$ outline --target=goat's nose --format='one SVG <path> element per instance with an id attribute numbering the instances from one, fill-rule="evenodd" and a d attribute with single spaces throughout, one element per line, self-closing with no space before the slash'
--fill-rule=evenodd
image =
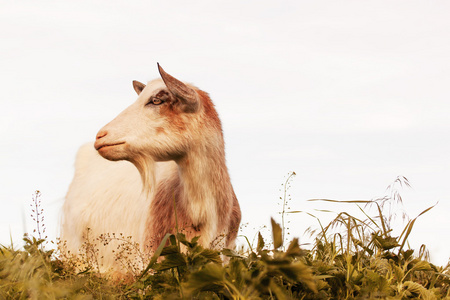
<path id="1" fill-rule="evenodd" d="M 107 135 L 107 131 L 105 130 L 101 130 L 97 133 L 96 140 L 97 140 L 102 138 Z"/>

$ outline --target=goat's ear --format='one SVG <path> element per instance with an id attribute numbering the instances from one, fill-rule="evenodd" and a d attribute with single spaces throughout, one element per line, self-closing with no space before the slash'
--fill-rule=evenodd
<path id="1" fill-rule="evenodd" d="M 146 86 L 146 85 L 138 81 L 134 80 L 133 83 L 133 87 L 137 94 L 139 95 Z"/>
<path id="2" fill-rule="evenodd" d="M 179 99 L 182 105 L 182 109 L 187 112 L 195 112 L 198 108 L 199 101 L 198 96 L 196 91 L 177 79 L 165 72 L 162 67 L 157 63 L 160 75 L 168 89 L 177 99 Z"/>

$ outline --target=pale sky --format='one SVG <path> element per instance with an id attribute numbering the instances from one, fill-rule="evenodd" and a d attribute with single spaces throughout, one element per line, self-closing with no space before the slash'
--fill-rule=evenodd
<path id="1" fill-rule="evenodd" d="M 326 198 L 343 200 L 370 199 L 385 195 L 385 188 L 401 174 L 410 180 L 413 189 L 400 189 L 406 212 L 412 217 L 438 202 L 437 206 L 416 221 L 410 242 L 415 249 L 426 243 L 436 264 L 445 265 L 449 257 L 450 203 L 450 102 L 450 3 L 446 1 L 202 1 L 69 1 L 1 1 L 0 6 L 0 99 L 1 103 L 0 118 L 1 141 L 0 154 L 0 244 L 8 245 L 11 239 L 19 246 L 24 230 L 32 231 L 29 207 L 34 190 L 40 189 L 49 237 L 56 238 L 60 210 L 74 171 L 73 166 L 76 150 L 84 143 L 93 140 L 97 131 L 136 99 L 131 80 L 146 82 L 158 76 L 156 61 L 169 73 L 210 93 L 223 122 L 228 165 L 235 190 L 241 205 L 244 223 L 250 223 L 243 233 L 252 238 L 256 229 L 269 224 L 271 215 L 280 220 L 279 190 L 288 172 L 295 171 L 297 175 L 292 181 L 290 208 L 314 213 L 325 223 L 334 215 L 318 213 L 315 209 L 358 211 L 351 205 L 335 205 L 306 201 L 313 198 Z M 318 227 L 317 221 L 305 214 L 289 215 L 291 234 L 299 236 L 301 244 L 309 241 L 303 233 L 309 226 Z"/>

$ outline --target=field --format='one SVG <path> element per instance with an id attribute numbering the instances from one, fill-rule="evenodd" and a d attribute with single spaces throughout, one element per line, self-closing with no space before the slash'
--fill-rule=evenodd
<path id="1" fill-rule="evenodd" d="M 188 241 L 182 233 L 167 235 L 152 257 L 143 257 L 139 263 L 127 261 L 127 256 L 136 247 L 125 238 L 112 236 L 105 238 L 123 240 L 123 246 L 119 249 L 117 259 L 130 270 L 126 278 L 98 273 L 94 243 L 87 242 L 82 257 L 68 257 L 62 250 L 65 243 L 59 242 L 59 250 L 51 250 L 45 237 L 45 230 L 39 192 L 35 193 L 31 206 L 36 228 L 33 233 L 24 237 L 25 247 L 18 249 L 12 245 L 0 247 L 0 299 L 260 299 L 450 299 L 450 266 L 436 266 L 429 262 L 426 246 L 414 250 L 407 247 L 407 241 L 419 216 L 430 211 L 432 207 L 427 208 L 416 218 L 408 219 L 399 236 L 392 236 L 392 215 L 386 212 L 392 203 L 401 201 L 401 197 L 395 193 L 390 197 L 366 201 L 340 201 L 358 206 L 366 218 L 358 218 L 345 212 L 337 213 L 336 218 L 326 225 L 319 223 L 317 230 L 309 230 L 315 241 L 310 249 L 302 249 L 296 237 L 286 244 L 285 215 L 300 212 L 286 210 L 286 193 L 282 196 L 281 225 L 271 219 L 272 238 L 266 239 L 260 233 L 253 244 L 248 240 L 247 246 L 240 249 L 224 249 L 220 251 L 202 248 L 197 242 L 198 238 Z M 369 215 L 369 208 L 374 208 L 377 214 Z M 289 176 L 284 185 L 284 193 L 288 187 Z M 409 184 L 404 178 L 397 181 Z M 337 202 L 336 200 L 320 200 Z"/>

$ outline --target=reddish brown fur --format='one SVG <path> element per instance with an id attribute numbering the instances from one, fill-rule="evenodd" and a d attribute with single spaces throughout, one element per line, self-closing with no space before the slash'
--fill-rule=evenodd
<path id="1" fill-rule="evenodd" d="M 214 105 L 209 96 L 209 94 L 201 90 L 197 89 L 196 88 L 197 94 L 198 94 L 203 105 L 205 115 L 205 119 L 209 121 L 210 125 L 214 126 L 214 128 L 219 130 L 222 135 L 221 122 L 218 115 L 216 109 L 215 111 Z"/>
<path id="2" fill-rule="evenodd" d="M 165 129 L 162 127 L 157 127 L 155 130 L 157 134 L 164 134 L 165 133 Z"/>
<path id="3" fill-rule="evenodd" d="M 169 121 L 169 125 L 177 130 L 181 133 L 181 132 L 185 131 L 186 127 L 186 125 L 182 117 L 182 113 L 178 108 L 175 104 L 174 106 L 176 100 L 174 100 L 173 96 L 170 96 L 168 105 L 161 105 L 160 114 L 166 116 Z"/>
<path id="4" fill-rule="evenodd" d="M 236 239 L 238 233 L 241 217 L 241 213 L 239 204 L 236 196 L 233 191 L 233 202 L 232 213 L 230 217 L 230 220 L 228 229 L 227 244 Z"/>
<path id="5" fill-rule="evenodd" d="M 157 247 L 167 233 L 173 233 L 177 230 L 185 233 L 188 239 L 201 234 L 203 227 L 207 232 L 206 240 L 209 245 L 215 234 L 225 234 L 227 241 L 232 243 L 235 239 L 240 221 L 240 214 L 239 205 L 233 190 L 225 163 L 223 135 L 220 119 L 208 94 L 192 86 L 185 86 L 176 79 L 166 73 L 160 68 L 161 76 L 167 87 L 150 98 L 151 103 L 158 105 L 159 114 L 165 121 L 162 126 L 155 128 L 156 134 L 173 135 L 178 144 L 174 148 L 170 148 L 159 155 L 165 160 L 169 159 L 174 160 L 183 171 L 178 170 L 162 181 L 155 187 L 155 193 L 149 208 L 149 217 L 147 217 L 145 242 L 152 251 Z M 144 85 L 135 82 L 134 87 L 138 94 L 143 90 Z M 207 190 L 196 186 L 204 184 L 195 180 L 207 182 Z M 208 219 L 202 211 L 204 205 L 209 216 L 218 219 Z M 197 171 L 206 175 L 196 178 Z M 190 87 L 196 92 L 191 93 Z M 194 154 L 189 156 L 189 150 Z"/>
<path id="6" fill-rule="evenodd" d="M 150 208 L 150 217 L 147 222 L 148 233 L 145 240 L 148 241 L 148 245 L 152 251 L 157 248 L 166 234 L 176 232 L 177 222 L 178 224 L 178 231 L 184 233 L 188 239 L 199 236 L 201 231 L 201 225 L 194 226 L 191 220 L 187 214 L 185 205 L 186 201 L 182 195 L 182 187 L 178 175 L 166 181 L 160 183 L 157 188 L 153 202 Z M 239 204 L 233 190 L 231 190 L 233 198 L 231 208 L 229 199 L 218 199 L 218 210 L 219 224 L 221 224 L 220 231 L 228 231 L 226 238 L 227 244 L 235 240 L 238 232 L 241 218 L 241 213 Z M 176 209 L 177 221 L 175 218 L 175 205 Z"/>
<path id="7" fill-rule="evenodd" d="M 150 249 L 156 249 L 161 242 L 166 233 L 175 233 L 178 222 L 178 231 L 185 233 L 189 240 L 190 239 L 199 234 L 199 228 L 194 228 L 192 222 L 188 216 L 186 211 L 185 202 L 182 198 L 182 186 L 180 183 L 180 178 L 177 176 L 174 177 L 166 181 L 160 183 L 157 188 L 154 199 L 150 208 L 150 217 L 147 222 L 148 233 L 145 240 L 149 242 Z M 176 206 L 177 221 L 175 218 L 175 204 Z"/>
<path id="8" fill-rule="evenodd" d="M 176 212 L 178 224 L 178 231 L 185 233 L 188 239 L 201 235 L 201 224 L 194 224 L 188 215 L 186 206 L 189 199 L 184 199 L 183 192 L 183 187 L 177 172 L 173 177 L 161 183 L 157 186 L 154 199 L 150 209 L 150 217 L 147 222 L 148 234 L 146 238 L 149 244 L 150 248 L 154 250 L 160 244 L 163 237 L 168 233 L 174 233 L 177 225 L 175 218 L 175 214 L 174 205 L 176 205 Z M 227 232 L 226 241 L 227 245 L 235 240 L 239 227 L 241 216 L 239 204 L 232 188 L 225 163 L 225 157 L 223 141 L 223 135 L 221 127 L 221 122 L 212 102 L 207 93 L 197 89 L 196 90 L 203 108 L 202 117 L 199 122 L 205 123 L 204 126 L 212 128 L 220 134 L 222 142 L 214 147 L 213 151 L 210 152 L 207 159 L 215 162 L 218 169 L 214 174 L 214 178 L 210 178 L 218 187 L 215 201 L 217 202 L 218 232 Z M 169 118 L 171 126 L 174 126 L 181 131 L 186 127 L 182 116 L 183 114 L 174 103 L 171 95 L 170 104 L 166 106 L 160 112 Z M 183 161 L 185 165 L 189 165 L 189 159 L 187 158 Z"/>

